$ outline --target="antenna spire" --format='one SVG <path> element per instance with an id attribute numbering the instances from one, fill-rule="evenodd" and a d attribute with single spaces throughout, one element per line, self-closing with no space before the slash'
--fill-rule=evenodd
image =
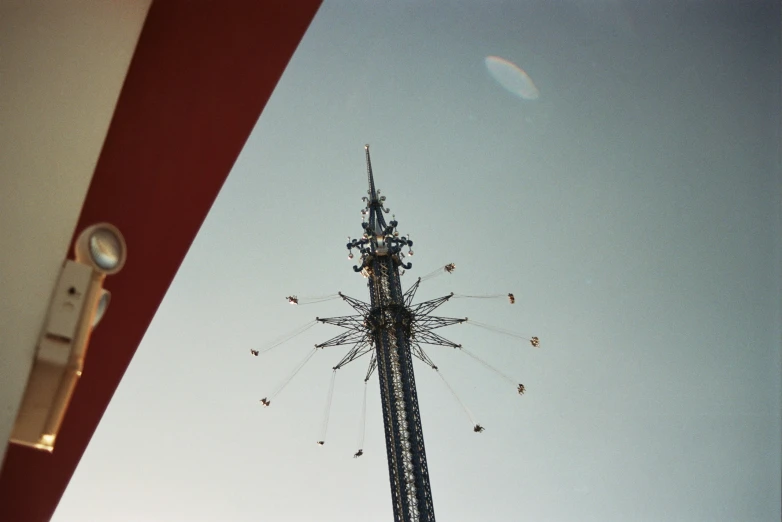
<path id="1" fill-rule="evenodd" d="M 370 197 L 370 201 L 375 201 L 378 199 L 375 187 L 372 169 L 371 164 L 369 148 L 369 144 L 365 144 L 365 151 L 367 167 L 367 173 L 369 189 L 368 193 Z"/>
<path id="2" fill-rule="evenodd" d="M 367 169 L 367 176 L 369 189 L 367 192 L 369 198 L 365 198 L 366 204 L 366 208 L 364 214 L 368 219 L 368 230 L 382 236 L 387 226 L 382 212 L 390 212 L 382 206 L 386 196 L 380 196 L 380 190 L 376 190 L 372 169 L 369 148 L 369 144 L 365 144 L 365 150 Z"/>
<path id="3" fill-rule="evenodd" d="M 368 187 L 367 196 L 363 197 L 365 208 L 361 210 L 362 218 L 363 238 L 350 240 L 347 245 L 349 259 L 353 259 L 352 249 L 358 249 L 361 256 L 361 264 L 353 267 L 356 272 L 368 273 L 363 269 L 371 266 L 374 255 L 391 256 L 394 260 L 394 267 L 399 266 L 406 270 L 411 268 L 412 264 L 403 262 L 405 256 L 402 252 L 402 247 L 412 247 L 413 243 L 408 236 L 399 236 L 397 229 L 398 222 L 394 218 L 387 224 L 383 215 L 391 211 L 383 206 L 387 197 L 380 195 L 381 190 L 376 189 L 372 169 L 369 148 L 369 144 L 365 144 Z M 406 255 L 413 255 L 412 249 Z"/>

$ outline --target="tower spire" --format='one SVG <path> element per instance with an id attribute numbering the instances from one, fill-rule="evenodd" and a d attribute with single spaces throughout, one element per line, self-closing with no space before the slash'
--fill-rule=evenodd
<path id="1" fill-rule="evenodd" d="M 365 222 L 365 228 L 376 236 L 383 236 L 387 225 L 383 216 L 383 212 L 387 213 L 390 211 L 382 206 L 386 198 L 380 195 L 380 190 L 376 189 L 372 169 L 369 149 L 369 145 L 365 144 L 365 151 L 367 167 L 368 189 L 367 193 L 368 197 L 363 198 L 367 206 L 365 210 L 361 214 L 368 218 L 368 228 Z"/>
<path id="2" fill-rule="evenodd" d="M 377 196 L 375 188 L 373 174 L 372 170 L 370 157 L 369 144 L 365 144 L 365 151 L 367 167 L 367 172 L 369 189 L 368 193 L 371 200 L 376 200 Z"/>
<path id="3" fill-rule="evenodd" d="M 377 256 L 387 256 L 393 260 L 393 266 L 409 270 L 413 264 L 403 262 L 405 255 L 402 251 L 403 247 L 411 248 L 413 243 L 408 237 L 399 235 L 396 229 L 398 223 L 395 219 L 386 224 L 383 214 L 391 211 L 383 206 L 386 199 L 375 186 L 369 151 L 369 147 L 367 143 L 365 150 L 367 164 L 368 196 L 361 197 L 366 206 L 361 212 L 364 219 L 362 226 L 364 230 L 363 238 L 350 240 L 347 244 L 350 260 L 353 256 L 352 249 L 358 249 L 362 263 L 353 267 L 356 272 L 361 272 L 368 277 L 374 260 Z M 412 250 L 408 250 L 408 255 L 412 255 Z"/>

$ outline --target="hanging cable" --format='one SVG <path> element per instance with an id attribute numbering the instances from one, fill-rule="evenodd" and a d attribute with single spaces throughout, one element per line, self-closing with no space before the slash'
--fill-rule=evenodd
<path id="1" fill-rule="evenodd" d="M 283 336 L 278 338 L 267 345 L 262 347 L 257 350 L 251 350 L 251 353 L 256 356 L 260 354 L 266 353 L 275 348 L 300 335 L 313 326 L 319 321 L 314 320 Z"/>
<path id="2" fill-rule="evenodd" d="M 357 443 L 358 451 L 354 456 L 361 456 L 363 453 L 363 448 L 365 436 L 366 414 L 368 380 L 364 380 L 364 390 L 361 414 L 359 422 L 359 431 Z"/>
<path id="3" fill-rule="evenodd" d="M 488 299 L 507 298 L 509 294 L 494 294 L 476 295 L 454 294 L 453 298 L 461 298 L 484 299 Z"/>
<path id="4" fill-rule="evenodd" d="M 337 370 L 333 369 L 332 375 L 327 396 L 327 400 L 322 423 L 321 428 L 320 437 L 318 441 L 318 445 L 324 445 L 326 437 L 330 415 L 330 411 L 334 392 L 335 381 Z"/>
<path id="5" fill-rule="evenodd" d="M 504 379 L 515 387 L 518 385 L 518 382 L 513 379 L 481 358 L 469 351 L 460 345 L 459 350 L 460 350 L 481 364 L 486 368 L 495 373 Z"/>
<path id="6" fill-rule="evenodd" d="M 298 305 L 305 305 L 316 304 L 337 299 L 339 298 L 339 294 L 331 294 L 331 295 L 312 297 L 303 297 L 298 299 Z"/>
<path id="7" fill-rule="evenodd" d="M 477 425 L 471 412 L 467 407 L 460 399 L 454 390 L 450 385 L 445 379 L 441 372 L 437 369 L 436 371 L 438 375 L 442 380 L 453 396 L 466 414 L 472 426 L 473 425 Z"/>
<path id="8" fill-rule="evenodd" d="M 440 267 L 433 271 L 421 277 L 422 282 L 436 277 L 445 273 L 452 273 L 455 269 L 455 263 L 450 263 L 442 267 Z"/>
<path id="9" fill-rule="evenodd" d="M 471 325 L 508 336 L 528 341 L 534 347 L 540 347 L 540 341 L 538 337 L 534 336 L 529 336 L 508 330 L 496 327 L 483 323 L 471 320 L 468 320 L 464 323 Z"/>
<path id="10" fill-rule="evenodd" d="M 298 373 L 313 356 L 316 353 L 317 349 L 314 349 L 307 354 L 307 355 L 295 368 L 291 374 L 285 379 L 271 395 L 269 395 L 268 400 L 263 404 L 267 405 L 271 402 L 271 399 L 275 398 L 287 385 Z"/>

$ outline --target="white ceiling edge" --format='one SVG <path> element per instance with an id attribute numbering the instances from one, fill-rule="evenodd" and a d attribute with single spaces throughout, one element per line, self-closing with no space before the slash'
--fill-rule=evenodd
<path id="1" fill-rule="evenodd" d="M 0 464 L 4 458 L 8 440 L 29 375 L 39 334 L 62 262 L 65 257 L 132 57 L 152 0 L 136 0 L 132 2 L 13 0 L 0 3 L 0 174 L 0 277 L 0 445 Z"/>

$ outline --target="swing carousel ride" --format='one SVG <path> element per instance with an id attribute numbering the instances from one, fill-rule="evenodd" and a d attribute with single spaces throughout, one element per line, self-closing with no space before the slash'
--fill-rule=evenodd
<path id="1" fill-rule="evenodd" d="M 362 198 L 367 206 L 362 211 L 364 234 L 360 240 L 348 239 L 349 260 L 354 258 L 353 249 L 360 251 L 361 266 L 354 266 L 354 271 L 361 273 L 368 281 L 371 297 L 370 304 L 340 293 L 310 297 L 288 296 L 284 298 L 292 306 L 307 306 L 342 299 L 356 311 L 358 315 L 327 318 L 319 317 L 264 345 L 250 350 L 252 356 L 260 356 L 297 338 L 318 323 L 335 325 L 345 329 L 342 333 L 322 343 L 317 344 L 269 394 L 259 401 L 268 408 L 318 351 L 337 346 L 352 346 L 333 368 L 324 413 L 317 444 L 324 446 L 337 372 L 348 364 L 369 354 L 368 368 L 364 380 L 364 389 L 357 450 L 352 457 L 362 457 L 366 418 L 367 384 L 376 370 L 381 371 L 381 393 L 383 386 L 382 368 L 378 367 L 379 355 L 388 350 L 388 339 L 379 334 L 379 328 L 390 308 L 394 308 L 394 317 L 387 322 L 402 326 L 399 342 L 402 348 L 409 347 L 409 354 L 435 371 L 468 418 L 475 433 L 481 433 L 486 429 L 476 421 L 472 413 L 423 347 L 427 345 L 451 347 L 481 365 L 514 389 L 518 395 L 524 395 L 526 387 L 478 354 L 437 334 L 433 330 L 455 324 L 464 324 L 498 333 L 537 348 L 541 347 L 539 338 L 466 318 L 435 317 L 430 314 L 438 307 L 452 299 L 504 300 L 513 305 L 517 301 L 513 293 L 503 293 L 480 295 L 451 294 L 416 304 L 412 302 L 420 285 L 444 274 L 453 274 L 457 266 L 453 263 L 449 263 L 417 279 L 413 285 L 395 299 L 384 280 L 391 278 L 398 283 L 399 279 L 413 265 L 404 262 L 405 256 L 412 256 L 412 240 L 397 233 L 395 219 L 387 226 L 381 213 L 389 211 L 383 207 L 385 199 L 375 187 L 367 145 L 366 150 L 369 186 L 368 197 Z M 385 254 L 392 262 L 378 271 L 377 261 Z M 402 253 L 402 247 L 408 247 L 408 254 Z M 417 411 L 417 397 L 412 398 Z M 383 286 L 387 295 L 383 295 Z"/>

